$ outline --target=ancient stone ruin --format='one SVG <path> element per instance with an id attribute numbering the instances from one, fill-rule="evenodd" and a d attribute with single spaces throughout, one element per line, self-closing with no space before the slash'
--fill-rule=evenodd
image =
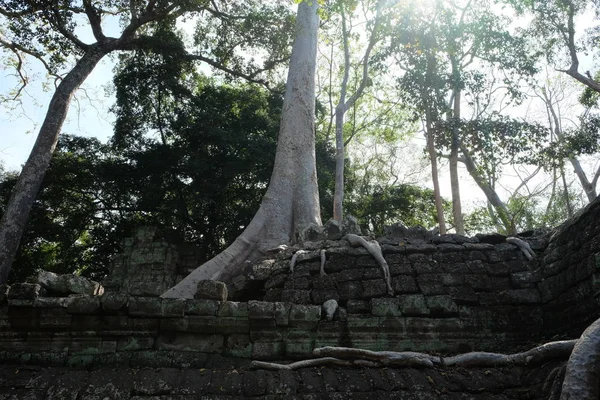
<path id="1" fill-rule="evenodd" d="M 568 361 L 575 345 L 585 348 L 578 337 L 600 317 L 597 297 L 600 292 L 600 200 L 595 200 L 576 217 L 551 232 L 521 237 L 536 254 L 531 259 L 517 246 L 499 235 L 470 237 L 454 235 L 437 236 L 423 230 L 392 226 L 378 242 L 389 269 L 392 296 L 386 282 L 384 270 L 365 248 L 350 246 L 347 240 L 327 239 L 318 233 L 301 247 L 282 248 L 249 267 L 233 286 L 205 284 L 195 300 L 163 299 L 158 296 L 197 265 L 195 248 L 172 245 L 160 239 L 150 227 L 124 243 L 123 252 L 116 257 L 112 273 L 102 284 L 42 275 L 37 282 L 4 287 L 0 296 L 0 399 L 239 399 L 245 398 L 292 399 L 559 399 L 572 376 Z M 594 359 L 589 374 L 597 373 Z M 595 381 L 595 399 L 600 390 Z"/>

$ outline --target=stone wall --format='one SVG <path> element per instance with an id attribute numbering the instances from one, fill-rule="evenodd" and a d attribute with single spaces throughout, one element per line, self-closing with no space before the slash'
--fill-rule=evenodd
<path id="1" fill-rule="evenodd" d="M 583 209 L 573 218 L 558 228 L 551 237 L 548 248 L 544 253 L 538 277 L 539 281 L 538 286 L 543 304 L 543 310 L 544 328 L 549 334 L 578 335 L 590 324 L 600 316 L 600 312 L 598 297 L 600 293 L 600 197 Z"/>
<path id="2" fill-rule="evenodd" d="M 309 357 L 314 347 L 341 346 L 375 350 L 417 351 L 446 354 L 480 351 L 516 352 L 552 338 L 576 338 L 588 324 L 600 316 L 597 298 L 600 282 L 600 200 L 596 201 L 546 238 L 527 238 L 539 256 L 528 262 L 513 244 L 495 244 L 497 238 L 465 238 L 454 235 L 420 238 L 387 237 L 379 240 L 391 271 L 395 296 L 388 296 L 382 272 L 365 250 L 350 248 L 342 241 L 310 244 L 291 273 L 289 263 L 293 248 L 251 267 L 247 277 L 255 291 L 246 294 L 246 301 L 178 300 L 157 298 L 157 294 L 196 265 L 194 253 L 155 239 L 154 233 L 133 238 L 116 262 L 113 276 L 104 283 L 106 291 L 102 296 L 47 297 L 36 284 L 13 285 L 7 293 L 0 293 L 0 359 L 1 363 L 79 367 L 118 366 L 122 372 L 143 367 L 247 371 L 249 360 L 291 360 Z M 521 397 L 483 388 L 483 392 L 498 397 L 477 397 L 475 393 L 460 397 L 461 389 L 451 390 L 446 398 L 532 398 L 552 390 L 556 370 L 529 370 L 521 368 L 506 370 L 509 377 L 518 374 L 513 393 L 530 393 Z M 296 385 L 292 396 L 311 399 L 310 389 L 332 386 L 321 374 L 331 369 L 307 369 L 289 374 L 297 380 L 314 370 L 318 377 L 313 383 Z M 341 305 L 332 321 L 326 319 L 320 304 L 334 298 Z M 370 390 L 365 387 L 349 397 L 370 398 L 378 391 L 370 380 Z M 492 369 L 488 374 L 499 379 L 494 387 L 501 387 L 508 379 L 501 370 Z M 244 377 L 237 379 L 231 396 L 243 396 Z M 325 277 L 320 274 L 319 250 L 326 249 Z M 145 398 L 133 388 L 124 398 Z M 257 392 L 273 394 L 266 382 Z M 368 374 L 381 373 L 382 369 L 366 369 Z M 419 372 L 421 378 L 431 383 L 425 372 Z M 263 371 L 267 380 L 277 374 Z M 173 392 L 174 399 L 185 395 Z M 213 374 L 211 379 L 224 379 Z"/>

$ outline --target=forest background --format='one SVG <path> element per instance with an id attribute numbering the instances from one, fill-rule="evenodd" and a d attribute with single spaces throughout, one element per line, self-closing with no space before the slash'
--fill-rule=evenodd
<path id="1" fill-rule="evenodd" d="M 582 77 L 595 84 L 598 3 L 579 1 L 355 1 L 341 0 L 322 3 L 319 39 L 316 105 L 317 168 L 323 221 L 335 215 L 336 170 L 343 166 L 344 213 L 356 216 L 364 231 L 380 236 L 384 225 L 396 222 L 430 228 L 438 226 L 464 234 L 495 231 L 509 233 L 556 225 L 595 197 L 600 165 L 598 150 L 597 88 L 565 72 L 581 58 Z M 186 48 L 198 56 L 194 61 L 175 52 L 143 50 L 117 53 L 97 69 L 77 96 L 35 203 L 11 272 L 11 280 L 23 279 L 40 267 L 62 273 L 73 272 L 99 278 L 105 274 L 121 240 L 142 224 L 158 225 L 172 241 L 196 243 L 208 260 L 236 238 L 257 211 L 273 168 L 287 62 L 293 34 L 294 4 L 288 1 L 248 2 L 227 8 L 214 6 L 218 13 L 198 13 L 185 19 L 170 18 L 148 26 L 146 33 L 175 48 Z M 33 55 L 11 45 L 10 16 L 0 18 L 0 47 L 4 76 L 0 101 L 5 113 L 1 128 L 0 213 L 7 202 L 18 175 L 18 159 L 11 158 L 24 141 L 20 133 L 35 130 L 37 107 L 77 57 L 56 49 Z M 120 24 L 117 17 L 105 21 L 107 31 Z M 83 25 L 76 31 L 93 38 L 90 28 Z M 433 184 L 439 170 L 441 188 Z"/>

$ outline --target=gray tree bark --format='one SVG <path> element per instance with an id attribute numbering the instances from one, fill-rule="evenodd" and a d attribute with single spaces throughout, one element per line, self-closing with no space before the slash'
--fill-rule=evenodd
<path id="1" fill-rule="evenodd" d="M 310 224 L 321 224 L 315 158 L 314 115 L 315 111 L 315 76 L 318 28 L 319 18 L 317 13 L 318 1 L 307 2 L 299 3 L 296 24 L 296 37 L 293 45 L 283 107 L 274 168 L 267 191 L 255 216 L 245 230 L 230 246 L 217 256 L 200 266 L 175 286 L 163 294 L 162 298 L 193 298 L 199 281 L 209 279 L 228 282 L 240 272 L 247 261 L 255 259 L 267 250 L 283 243 L 293 242 L 298 231 Z"/>
<path id="2" fill-rule="evenodd" d="M 514 224 L 513 217 L 506 205 L 500 198 L 494 189 L 488 185 L 478 172 L 475 163 L 467 149 L 461 146 L 461 150 L 463 154 L 462 160 L 466 166 L 467 170 L 476 183 L 484 193 L 488 201 L 495 209 L 508 235 L 512 235 L 516 234 L 516 228 Z"/>
<path id="3" fill-rule="evenodd" d="M 577 342 L 569 359 L 562 387 L 560 400 L 591 399 L 600 399 L 600 318 L 588 327 Z"/>
<path id="4" fill-rule="evenodd" d="M 0 222 L 0 285 L 6 282 L 32 207 L 52 157 L 63 124 L 66 117 L 71 99 L 75 92 L 90 74 L 100 60 L 107 52 L 98 46 L 90 48 L 61 82 L 57 88 L 51 100 L 47 113 L 29 157 L 25 164 L 10 198 Z"/>
<path id="5" fill-rule="evenodd" d="M 368 64 L 371 52 L 377 41 L 377 34 L 380 22 L 381 7 L 383 2 L 379 1 L 377 5 L 377 10 L 375 20 L 375 25 L 371 34 L 370 40 L 363 58 L 363 74 L 358 88 L 348 101 L 346 101 L 347 90 L 350 68 L 350 56 L 348 40 L 348 34 L 345 13 L 342 5 L 342 31 L 344 54 L 344 71 L 341 86 L 339 103 L 336 107 L 335 116 L 336 152 L 336 163 L 335 182 L 333 206 L 333 219 L 341 223 L 343 218 L 344 179 L 345 159 L 345 143 L 343 135 L 344 116 L 348 109 L 350 109 L 362 95 L 369 82 L 368 69 Z"/>

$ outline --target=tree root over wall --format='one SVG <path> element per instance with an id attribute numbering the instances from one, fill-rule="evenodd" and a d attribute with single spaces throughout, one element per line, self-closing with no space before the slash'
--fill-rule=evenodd
<path id="1" fill-rule="evenodd" d="M 541 365 L 552 360 L 568 359 L 560 400 L 591 399 L 600 399 L 600 318 L 588 327 L 579 339 L 550 342 L 523 352 L 509 355 L 485 352 L 474 352 L 447 357 L 441 357 L 415 352 L 376 351 L 342 347 L 325 347 L 314 349 L 313 354 L 316 358 L 285 364 L 257 361 L 253 361 L 252 365 L 256 368 L 272 370 L 293 370 L 301 368 L 320 366 L 339 366 L 429 368 L 436 366 L 441 367 L 488 367 L 521 366 L 533 367 Z"/>

